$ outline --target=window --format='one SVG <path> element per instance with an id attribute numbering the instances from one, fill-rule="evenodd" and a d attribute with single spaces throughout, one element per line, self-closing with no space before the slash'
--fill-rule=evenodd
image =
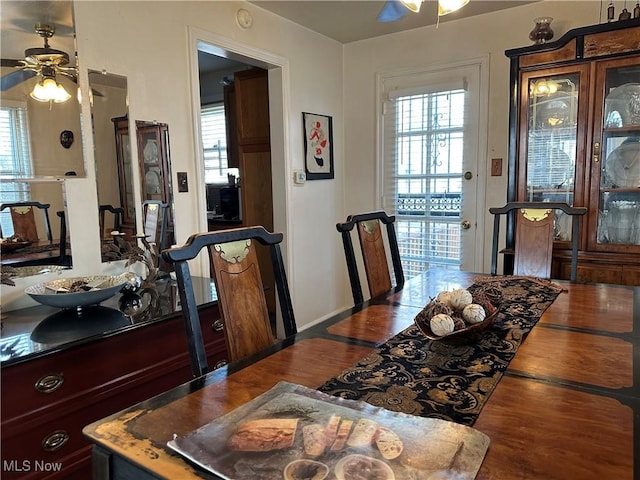
<path id="1" fill-rule="evenodd" d="M 33 173 L 27 117 L 27 110 L 25 106 L 1 106 L 0 111 L 0 179 L 14 179 L 31 177 Z M 20 201 L 28 201 L 30 196 L 28 183 L 23 182 L 2 182 L 0 193 L 0 203 Z M 2 211 L 0 215 L 0 224 L 3 236 L 7 237 L 13 235 L 13 227 L 9 211 Z"/>
<path id="2" fill-rule="evenodd" d="M 223 103 L 202 106 L 201 115 L 201 126 L 204 155 L 205 183 L 209 184 L 218 183 L 226 183 L 227 179 L 226 175 L 228 166 L 227 153 L 225 111 Z"/>

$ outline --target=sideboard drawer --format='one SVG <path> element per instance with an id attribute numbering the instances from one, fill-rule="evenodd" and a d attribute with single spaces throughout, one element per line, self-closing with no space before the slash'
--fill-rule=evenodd
<path id="1" fill-rule="evenodd" d="M 79 401 L 82 396 L 109 395 L 109 391 L 118 387 L 118 379 L 122 379 L 150 365 L 157 365 L 172 357 L 182 357 L 172 359 L 187 366 L 186 344 L 180 323 L 172 319 L 152 329 L 138 328 L 94 342 L 89 343 L 17 365 L 1 369 L 1 379 L 3 387 L 2 404 L 3 419 L 8 419 L 45 408 L 65 408 L 58 404 L 72 401 Z"/>
<path id="2" fill-rule="evenodd" d="M 2 398 L 2 413 L 3 421 L 53 407 L 61 416 L 69 407 L 67 403 L 88 401 L 97 396 L 111 396 L 128 387 L 133 376 L 142 372 L 148 378 L 161 376 L 164 368 L 181 368 L 185 373 L 184 381 L 189 380 L 190 369 L 187 348 L 187 344 L 182 317 L 175 317 L 149 325 L 141 326 L 92 342 L 19 364 L 2 368 L 0 374 L 3 387 Z M 217 318 L 217 307 L 210 307 L 203 310 L 201 317 L 203 336 L 209 348 L 208 354 L 224 358 L 224 333 L 211 327 Z"/>

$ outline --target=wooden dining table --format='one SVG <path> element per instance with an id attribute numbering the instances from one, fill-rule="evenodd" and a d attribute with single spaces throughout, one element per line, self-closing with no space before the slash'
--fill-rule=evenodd
<path id="1" fill-rule="evenodd" d="M 553 281 L 563 289 L 526 336 L 472 426 L 490 438 L 490 443 L 476 479 L 640 479 L 640 287 L 599 284 L 576 284 L 563 281 Z M 303 331 L 252 358 L 217 370 L 85 427 L 84 434 L 94 444 L 93 461 L 94 479 L 153 478 L 183 479 L 220 478 L 188 462 L 166 446 L 175 435 L 185 435 L 238 408 L 284 381 L 316 389 L 411 325 L 422 308 L 441 291 L 467 287 L 483 275 L 449 270 L 431 270 L 408 281 L 403 288 L 349 309 Z"/>

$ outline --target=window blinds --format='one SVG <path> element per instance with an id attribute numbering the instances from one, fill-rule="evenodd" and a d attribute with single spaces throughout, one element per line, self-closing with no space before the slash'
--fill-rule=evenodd
<path id="1" fill-rule="evenodd" d="M 1 106 L 0 111 L 0 175 L 2 179 L 15 179 L 31 177 L 33 173 L 26 108 L 21 106 Z M 0 203 L 5 203 L 29 200 L 29 188 L 26 182 L 2 182 L 0 190 Z M 0 212 L 0 226 L 3 237 L 8 237 L 14 234 L 9 210 Z"/>
<path id="2" fill-rule="evenodd" d="M 226 171 L 228 166 L 227 153 L 227 139 L 224 104 L 220 103 L 202 107 L 201 114 L 201 126 L 204 155 L 205 183 L 210 184 L 214 183 L 227 182 Z"/>
<path id="3" fill-rule="evenodd" d="M 386 92 L 383 119 L 383 164 L 382 195 L 383 208 L 388 212 L 396 215 L 398 239 L 405 275 L 409 278 L 434 265 L 455 268 L 459 265 L 461 243 L 459 226 L 462 209 L 462 185 L 465 117 L 466 81 L 460 79 L 451 82 L 404 88 L 394 88 Z"/>

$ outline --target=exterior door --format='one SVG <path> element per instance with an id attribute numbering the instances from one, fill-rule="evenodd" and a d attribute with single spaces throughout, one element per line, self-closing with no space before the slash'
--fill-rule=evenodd
<path id="1" fill-rule="evenodd" d="M 405 276 L 409 278 L 434 267 L 477 272 L 481 267 L 482 245 L 476 241 L 482 237 L 477 220 L 478 214 L 484 211 L 484 205 L 477 194 L 479 165 L 483 165 L 479 132 L 486 122 L 479 122 L 481 108 L 480 89 L 482 63 L 477 63 L 436 71 L 386 77 L 382 79 L 383 107 L 382 191 L 383 207 L 387 213 L 396 215 L 397 235 Z"/>

